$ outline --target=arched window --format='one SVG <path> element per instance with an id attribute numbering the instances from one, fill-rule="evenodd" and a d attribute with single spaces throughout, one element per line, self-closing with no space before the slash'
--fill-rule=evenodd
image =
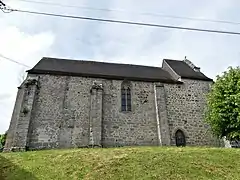
<path id="1" fill-rule="evenodd" d="M 175 136 L 176 146 L 186 146 L 186 141 L 185 136 L 183 132 L 184 131 L 178 130 L 177 129 Z"/>
<path id="2" fill-rule="evenodd" d="M 131 86 L 129 82 L 124 82 L 122 83 L 121 92 L 121 110 L 124 111 L 131 111 Z"/>

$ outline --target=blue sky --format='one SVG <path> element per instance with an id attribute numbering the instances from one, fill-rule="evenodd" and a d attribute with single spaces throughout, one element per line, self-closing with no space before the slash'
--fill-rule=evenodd
<path id="1" fill-rule="evenodd" d="M 98 22 L 93 22 L 27 14 L 14 12 L 9 14 L 4 14 L 0 12 L 0 53 L 8 57 L 28 65 L 32 67 L 44 56 L 113 62 L 119 62 L 144 65 L 161 66 L 162 58 L 183 59 L 185 55 L 195 64 L 200 67 L 205 74 L 212 78 L 224 71 L 229 66 L 235 66 L 240 65 L 240 50 L 239 48 L 240 36 L 195 32 L 167 29 L 114 24 Z M 233 21 L 240 22 L 239 14 L 240 2 L 236 0 L 214 0 L 210 1 L 206 0 L 199 1 L 185 0 L 178 1 L 174 0 L 152 0 L 148 1 L 144 0 L 103 0 L 99 1 L 89 0 L 75 0 L 69 1 L 57 0 L 40 0 L 42 1 L 75 6 L 84 6 L 94 8 L 99 8 L 112 9 L 116 11 L 98 11 L 76 8 L 68 8 L 30 3 L 14 0 L 5 0 L 4 2 L 14 8 L 80 16 L 84 16 L 102 18 L 169 25 L 222 30 L 240 32 L 240 25 L 235 25 L 178 19 L 165 18 L 158 16 L 142 15 L 141 13 L 163 14 L 196 18 L 201 18 Z M 0 134 L 8 129 L 16 95 L 17 87 L 20 83 L 22 72 L 28 68 L 25 68 L 0 58 Z"/>

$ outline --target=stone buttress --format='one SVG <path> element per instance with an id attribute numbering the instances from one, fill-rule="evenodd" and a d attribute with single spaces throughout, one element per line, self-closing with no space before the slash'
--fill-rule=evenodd
<path id="1" fill-rule="evenodd" d="M 38 87 L 38 78 L 34 77 L 28 77 L 19 88 L 17 96 L 16 102 L 12 118 L 7 137 L 6 144 L 4 151 L 24 151 L 27 149 L 28 145 L 28 138 L 29 128 L 31 117 L 32 110 L 34 106 L 34 101 L 35 97 Z"/>
<path id="2" fill-rule="evenodd" d="M 90 92 L 91 94 L 90 112 L 89 133 L 89 146 L 92 147 L 101 147 L 102 145 L 102 122 L 103 114 L 102 116 L 103 106 L 103 88 L 101 83 L 94 82 Z"/>

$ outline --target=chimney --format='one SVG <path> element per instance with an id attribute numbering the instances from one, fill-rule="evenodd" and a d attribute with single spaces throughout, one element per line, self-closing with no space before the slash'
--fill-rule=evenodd
<path id="1" fill-rule="evenodd" d="M 183 61 L 189 66 L 196 72 L 200 72 L 200 67 L 195 66 L 191 61 L 186 58 L 186 55 L 185 58 Z"/>

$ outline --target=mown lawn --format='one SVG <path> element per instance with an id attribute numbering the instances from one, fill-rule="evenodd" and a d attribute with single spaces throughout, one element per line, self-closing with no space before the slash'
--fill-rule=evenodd
<path id="1" fill-rule="evenodd" d="M 236 149 L 200 148 L 192 148 L 188 147 L 184 148 L 164 147 L 137 147 L 133 148 L 120 148 L 98 149 L 81 149 L 59 150 L 53 150 L 18 153 L 0 153 L 0 180 L 29 180 L 33 179 L 40 180 L 63 180 L 96 179 L 101 180 L 138 179 L 142 180 L 149 179 L 165 179 L 163 180 L 172 179 L 176 180 L 187 179 L 191 180 L 202 179 L 233 179 L 235 180 L 240 179 L 240 150 Z"/>

